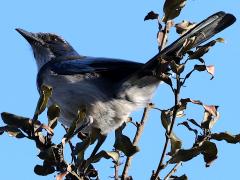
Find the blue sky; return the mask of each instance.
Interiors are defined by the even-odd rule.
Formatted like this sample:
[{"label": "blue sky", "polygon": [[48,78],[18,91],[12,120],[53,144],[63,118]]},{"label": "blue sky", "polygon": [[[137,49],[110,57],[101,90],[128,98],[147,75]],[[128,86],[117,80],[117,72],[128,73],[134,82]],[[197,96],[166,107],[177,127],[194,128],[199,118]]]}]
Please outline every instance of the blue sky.
[{"label": "blue sky", "polygon": [[[1,22],[0,35],[1,41],[0,80],[1,84],[0,103],[0,112],[5,111],[28,117],[32,117],[38,97],[38,93],[35,84],[37,69],[29,45],[14,29],[18,27],[34,32],[54,32],[62,36],[71,43],[80,54],[94,56],[119,58],[145,62],[157,53],[156,33],[157,29],[156,23],[143,21],[144,17],[149,11],[153,10],[162,14],[163,1],[157,0],[131,0],[113,1],[109,0],[97,1],[79,1],[75,0],[65,1],[50,0],[32,1],[28,0],[20,1],[9,0],[0,2],[0,12]],[[218,132],[227,130],[235,134],[240,132],[240,121],[238,115],[240,98],[239,73],[240,62],[239,57],[239,36],[240,24],[238,20],[234,25],[216,36],[225,38],[226,44],[217,44],[205,58],[207,64],[214,64],[216,68],[215,80],[210,81],[209,75],[202,73],[195,73],[183,91],[182,96],[201,100],[207,104],[215,104],[220,106],[221,118],[212,131]],[[41,162],[36,156],[38,152],[33,143],[26,140],[17,140],[4,134],[0,139],[0,158],[1,162],[0,169],[1,173],[0,179],[12,179],[38,180],[53,179],[53,176],[41,177],[34,174],[33,169],[36,164]],[[177,173],[180,175],[186,173],[190,179],[236,179],[240,158],[238,154],[240,150],[240,146],[227,144],[223,142],[218,142],[218,158],[210,168],[206,168],[201,156],[183,164]],[[159,113],[152,110],[139,146],[141,150],[134,158],[130,173],[136,179],[149,179],[152,170],[156,169],[159,159],[164,140],[164,131],[160,124]],[[180,16],[174,22],[178,22],[187,19],[197,22],[220,10],[233,13],[236,17],[240,19],[240,1],[218,0],[188,0],[187,4]],[[153,102],[160,108],[168,108],[173,102],[170,90],[166,85],[160,85]],[[182,127],[177,127],[176,132],[184,141],[184,148],[191,147],[194,136]],[[111,161],[103,160],[97,166],[102,173],[100,179],[110,179],[109,176],[113,175],[113,171],[110,167]],[[194,117],[200,121],[202,116],[194,105],[189,112],[190,117]],[[113,143],[113,133],[112,132],[103,148],[110,151]],[[56,132],[58,143],[64,133],[59,126]],[[125,133],[131,136],[134,132],[134,127],[126,128]],[[177,38],[173,29],[170,35],[170,42]],[[140,119],[141,111],[134,113],[134,120]]]}]

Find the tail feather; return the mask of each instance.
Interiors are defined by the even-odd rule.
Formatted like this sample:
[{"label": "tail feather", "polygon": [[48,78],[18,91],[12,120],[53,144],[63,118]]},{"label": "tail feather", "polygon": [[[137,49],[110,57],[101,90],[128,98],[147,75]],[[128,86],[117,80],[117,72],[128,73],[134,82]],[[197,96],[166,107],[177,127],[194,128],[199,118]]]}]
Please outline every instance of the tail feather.
[{"label": "tail feather", "polygon": [[220,32],[233,24],[236,20],[236,19],[232,14],[228,14],[222,11],[219,12],[214,14],[209,17],[198,24],[192,29],[178,39],[170,45],[163,50],[163,51],[158,54],[163,57],[166,56],[170,56],[170,57],[181,49],[183,44],[185,40],[194,36],[196,37],[195,43],[193,46],[193,48],[208,40],[216,34]]},{"label": "tail feather", "polygon": [[127,99],[130,102],[137,107],[145,106],[151,98],[153,93],[157,87],[160,81],[158,77],[152,75],[154,74],[158,75],[158,72],[164,72],[168,71],[168,66],[162,67],[158,60],[160,58],[167,60],[174,60],[178,62],[179,58],[177,54],[182,47],[185,40],[191,37],[195,36],[196,38],[195,44],[192,46],[195,47],[206,41],[214,35],[228,27],[235,22],[236,18],[232,15],[224,12],[219,12],[209,17],[205,20],[201,22],[192,29],[178,39],[155,56],[149,61],[138,71],[132,75],[126,80],[121,85],[121,89],[119,92],[118,97]]},{"label": "tail feather", "polygon": [[212,15],[198,24],[192,29],[190,30],[171,44],[164,49],[145,64],[144,69],[151,69],[155,67],[156,67],[158,61],[156,61],[157,59],[162,58],[164,59],[179,60],[179,56],[178,52],[182,47],[186,39],[190,38],[195,36],[196,38],[193,48],[208,40],[216,34],[220,32],[233,24],[236,20],[235,16],[231,14],[226,13],[222,11],[221,11]]}]

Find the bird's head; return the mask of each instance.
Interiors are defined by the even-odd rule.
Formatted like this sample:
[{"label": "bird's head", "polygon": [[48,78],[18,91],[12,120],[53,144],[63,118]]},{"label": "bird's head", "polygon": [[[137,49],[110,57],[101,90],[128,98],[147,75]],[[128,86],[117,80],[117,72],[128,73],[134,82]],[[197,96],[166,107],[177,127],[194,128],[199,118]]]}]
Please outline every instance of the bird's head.
[{"label": "bird's head", "polygon": [[15,30],[20,33],[28,42],[31,45],[36,62],[39,69],[46,63],[54,58],[66,58],[70,57],[79,56],[78,54],[73,48],[70,44],[61,37],[55,34],[51,33],[41,33],[43,32],[38,33],[34,33],[18,28]]}]

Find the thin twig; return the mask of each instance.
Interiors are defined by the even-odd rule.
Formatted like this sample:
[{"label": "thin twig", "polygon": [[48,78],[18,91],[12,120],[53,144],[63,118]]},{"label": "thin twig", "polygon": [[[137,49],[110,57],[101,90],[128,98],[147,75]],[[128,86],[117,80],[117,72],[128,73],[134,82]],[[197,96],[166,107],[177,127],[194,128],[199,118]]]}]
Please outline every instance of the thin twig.
[{"label": "thin twig", "polygon": [[167,43],[168,35],[169,31],[171,27],[170,23],[172,22],[168,21],[165,25],[163,32],[163,37],[161,43],[161,44],[160,48],[161,46],[160,50],[162,51],[165,47]]},{"label": "thin twig", "polygon": [[192,70],[187,74],[183,80],[181,85],[183,86],[184,85],[186,81],[191,75],[195,70],[194,68],[193,70]]},{"label": "thin twig", "polygon": [[[160,161],[157,169],[155,173],[153,173],[151,179],[155,180],[158,179],[158,175],[160,172],[162,168],[163,170],[163,162],[166,152],[169,141],[169,134],[171,134],[173,126],[172,123],[173,125],[175,120],[174,115],[175,117],[177,113],[174,114],[175,110],[174,108],[173,117],[170,128],[169,132],[166,132],[166,137],[164,146]],[[165,23],[165,26],[163,32],[164,33],[163,36],[161,44],[161,49],[159,50],[163,50],[165,47],[167,42],[168,36],[168,34],[170,30],[170,22],[166,22],[168,23]],[[173,92],[174,92],[175,95],[176,93],[173,88],[174,87],[171,87]],[[176,95],[175,97],[175,106],[176,104]]]},{"label": "thin twig", "polygon": [[[68,141],[71,151],[71,155],[74,163],[76,166],[77,160],[77,159],[74,154],[74,147],[71,141],[71,140]],[[67,128],[62,124],[61,124],[64,129],[65,129],[66,133],[68,132]]]},{"label": "thin twig", "polygon": [[[118,159],[118,163],[117,161],[114,165],[114,178],[115,180],[119,180],[119,169],[120,163]],[[121,153],[117,150],[114,150],[119,153]]]},{"label": "thin twig", "polygon": [[[133,145],[136,146],[138,143],[140,139],[144,129],[144,126],[146,122],[150,108],[152,107],[148,106],[144,108],[144,110],[140,123],[138,124],[136,133],[133,141]],[[123,180],[127,178],[128,176],[128,171],[131,165],[131,163],[133,156],[129,156],[131,157],[127,157],[124,167],[122,174],[122,178],[120,179],[124,179]]]},{"label": "thin twig", "polygon": [[180,162],[178,163],[177,163],[169,173],[168,173],[164,179],[165,180],[167,180],[177,171],[178,167],[183,163]]},{"label": "thin twig", "polygon": [[170,127],[169,131],[165,130],[167,131],[166,133],[166,137],[164,146],[160,161],[156,171],[154,175],[152,175],[151,179],[154,180],[156,180],[158,177],[161,170],[165,168],[164,167],[163,163],[166,153],[166,152],[170,138],[171,133],[172,133],[176,118],[178,109],[179,97],[181,85],[180,76],[178,75],[176,75],[177,87],[174,93],[175,99],[173,114],[172,119],[170,126]]}]

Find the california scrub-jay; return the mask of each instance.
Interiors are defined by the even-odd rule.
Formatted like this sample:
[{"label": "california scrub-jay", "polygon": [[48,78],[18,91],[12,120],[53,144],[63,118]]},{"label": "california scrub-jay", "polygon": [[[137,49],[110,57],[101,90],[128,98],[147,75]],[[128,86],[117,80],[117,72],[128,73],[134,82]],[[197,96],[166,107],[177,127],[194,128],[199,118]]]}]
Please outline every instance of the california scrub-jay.
[{"label": "california scrub-jay", "polygon": [[38,88],[43,84],[51,86],[53,90],[49,105],[55,103],[59,105],[61,112],[60,120],[65,126],[70,126],[72,121],[76,118],[77,112],[80,107],[86,107],[86,118],[85,122],[91,122],[83,131],[90,133],[95,128],[100,129],[101,134],[105,135],[109,132],[118,128],[127,120],[131,112],[139,108],[145,107],[152,97],[161,80],[158,75],[161,73],[161,64],[159,59],[172,60],[178,60],[181,55],[181,49],[186,39],[195,36],[196,38],[193,47],[196,47],[235,22],[235,16],[223,12],[219,12],[209,17],[197,25],[159,53],[146,63],[144,64],[138,62],[128,61],[119,59],[88,57],[79,55],[68,42],[56,34],[46,33],[34,33],[28,32],[22,29],[16,29],[31,45],[38,68],[37,84]]}]

